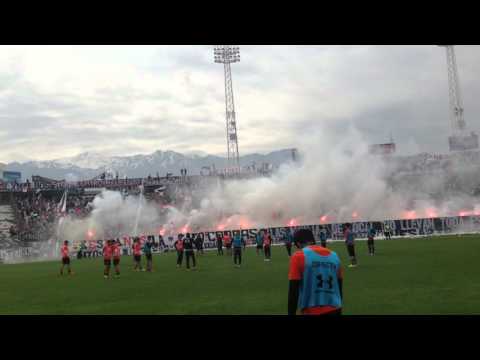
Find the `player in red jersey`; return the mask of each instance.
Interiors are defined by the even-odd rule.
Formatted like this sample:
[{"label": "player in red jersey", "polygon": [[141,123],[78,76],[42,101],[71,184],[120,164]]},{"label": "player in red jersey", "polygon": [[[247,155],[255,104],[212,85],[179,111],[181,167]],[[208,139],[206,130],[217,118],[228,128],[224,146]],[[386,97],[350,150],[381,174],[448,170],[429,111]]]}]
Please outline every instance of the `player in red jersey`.
[{"label": "player in red jersey", "polygon": [[115,277],[117,277],[117,279],[120,275],[120,270],[119,263],[120,265],[121,248],[121,244],[119,240],[117,240],[117,241],[113,243],[112,250],[113,258],[113,262],[115,269]]},{"label": "player in red jersey", "polygon": [[178,234],[178,238],[176,242],[175,240],[174,246],[177,252],[177,268],[180,268],[182,264],[184,252],[184,245],[183,238],[183,234]]},{"label": "player in red jersey", "polygon": [[104,267],[104,278],[107,279],[110,277],[110,272],[112,256],[112,240],[107,240],[103,247]]},{"label": "player in red jersey", "polygon": [[63,273],[65,265],[67,266],[68,274],[71,275],[72,273],[70,265],[69,249],[68,245],[69,243],[68,241],[64,241],[64,243],[61,247],[62,265],[60,272],[60,275],[63,275]]},{"label": "player in red jersey", "polygon": [[134,266],[134,271],[144,271],[144,270],[141,265],[141,253],[142,247],[138,237],[134,239],[134,242],[132,247],[133,249],[133,253],[135,265]]},{"label": "player in red jersey", "polygon": [[232,240],[231,236],[227,233],[228,234],[224,234],[223,239],[224,245],[226,248],[227,255],[232,255]]},{"label": "player in red jersey", "polygon": [[264,253],[265,257],[264,261],[271,261],[271,252],[272,238],[270,234],[268,234],[265,230],[263,237]]}]

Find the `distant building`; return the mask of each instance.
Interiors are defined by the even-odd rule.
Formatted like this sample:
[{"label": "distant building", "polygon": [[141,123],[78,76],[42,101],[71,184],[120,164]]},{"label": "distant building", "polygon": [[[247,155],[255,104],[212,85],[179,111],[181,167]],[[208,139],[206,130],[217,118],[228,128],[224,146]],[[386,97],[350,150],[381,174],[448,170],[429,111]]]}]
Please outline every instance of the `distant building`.
[{"label": "distant building", "polygon": [[3,169],[0,170],[1,174],[1,178],[4,182],[9,183],[13,183],[15,182],[20,183],[21,181],[21,172],[7,171]]},{"label": "distant building", "polygon": [[375,155],[388,155],[393,154],[396,152],[396,148],[395,143],[391,142],[392,143],[380,144],[374,144],[369,146],[369,153]]},{"label": "distant building", "polygon": [[298,155],[297,150],[298,149],[295,148],[291,149],[292,161],[295,162],[298,160]]},{"label": "distant building", "polygon": [[479,144],[478,135],[472,131],[470,135],[449,136],[449,145],[450,151],[463,151],[474,150],[479,148]]}]

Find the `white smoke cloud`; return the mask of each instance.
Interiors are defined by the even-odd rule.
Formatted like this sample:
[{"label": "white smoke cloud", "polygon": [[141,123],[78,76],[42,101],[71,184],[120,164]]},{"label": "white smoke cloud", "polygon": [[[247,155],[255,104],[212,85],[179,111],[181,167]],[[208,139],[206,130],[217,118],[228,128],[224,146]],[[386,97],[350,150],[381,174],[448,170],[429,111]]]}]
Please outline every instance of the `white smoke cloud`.
[{"label": "white smoke cloud", "polygon": [[[91,205],[93,208],[90,215],[85,219],[77,219],[70,217],[66,218],[62,226],[62,238],[73,240],[80,240],[85,239],[94,240],[129,235],[154,234],[158,233],[160,214],[159,209],[143,200],[138,196],[129,196],[125,197],[119,192],[105,190],[95,197]],[[137,217],[138,212],[138,233],[135,232]]]},{"label": "white smoke cloud", "polygon": [[[391,207],[395,203],[402,207],[402,199],[388,192],[386,183],[383,179],[384,165],[378,158],[372,158],[367,155],[369,148],[359,132],[352,128],[340,136],[326,133],[305,139],[299,149],[303,157],[302,165],[288,164],[281,167],[279,171],[270,178],[257,179],[246,181],[235,181],[227,184],[221,196],[223,201],[230,205],[232,212],[248,215],[254,224],[262,226],[272,225],[285,226],[293,218],[295,223],[318,223],[323,216],[342,221],[352,220],[352,214],[356,213],[357,218],[370,219],[385,214],[385,209],[377,210],[379,201]],[[275,211],[279,215],[275,218],[272,216]]]},{"label": "white smoke cloud", "polygon": [[[180,208],[171,207],[165,210],[136,196],[123,197],[117,192],[105,191],[94,199],[92,214],[85,220],[67,220],[64,227],[66,231],[65,235],[72,239],[84,236],[91,229],[97,237],[147,234],[157,234],[162,228],[166,235],[181,232],[209,231],[257,227],[311,224],[322,222],[341,222],[363,220],[377,220],[458,215],[458,211],[472,205],[471,195],[460,193],[446,199],[437,199],[431,194],[441,194],[448,177],[448,172],[419,177],[402,175],[396,170],[403,163],[390,159],[386,161],[381,157],[368,155],[368,143],[354,127],[340,134],[328,129],[305,137],[298,147],[302,159],[301,163],[286,163],[270,177],[227,181],[196,192],[192,197],[197,198],[197,206],[192,209],[187,205]],[[466,176],[459,177],[465,182],[476,180],[469,164],[458,163],[455,170]],[[138,216],[138,232],[133,230]]]},{"label": "white smoke cloud", "polygon": [[67,173],[65,176],[66,183],[67,182],[75,182],[80,180],[80,178],[76,175],[72,173]]}]

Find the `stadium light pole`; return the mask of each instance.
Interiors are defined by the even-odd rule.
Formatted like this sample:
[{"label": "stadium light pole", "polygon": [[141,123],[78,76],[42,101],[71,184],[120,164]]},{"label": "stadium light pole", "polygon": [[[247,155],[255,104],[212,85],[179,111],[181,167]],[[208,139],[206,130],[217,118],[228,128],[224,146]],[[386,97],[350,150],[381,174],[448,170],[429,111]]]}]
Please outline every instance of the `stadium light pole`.
[{"label": "stadium light pole", "polygon": [[441,47],[445,47],[446,51],[447,64],[448,78],[449,92],[450,112],[450,116],[452,125],[452,129],[454,134],[458,135],[465,130],[466,124],[463,114],[464,112],[463,103],[460,91],[458,72],[455,54],[454,49],[454,45],[438,45]]},{"label": "stadium light pole", "polygon": [[229,167],[240,168],[239,158],[238,143],[236,120],[234,102],[231,68],[230,63],[240,62],[240,54],[239,47],[234,47],[230,45],[220,45],[214,47],[214,62],[224,64],[225,91],[226,113],[226,125],[227,147],[227,161]]}]

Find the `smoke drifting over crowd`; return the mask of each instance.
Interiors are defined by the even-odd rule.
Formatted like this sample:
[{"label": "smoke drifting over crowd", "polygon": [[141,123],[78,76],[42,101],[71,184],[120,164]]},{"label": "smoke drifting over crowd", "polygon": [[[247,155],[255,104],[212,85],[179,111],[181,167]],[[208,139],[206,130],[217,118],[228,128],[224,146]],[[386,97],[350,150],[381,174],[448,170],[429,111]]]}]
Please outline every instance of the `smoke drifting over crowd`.
[{"label": "smoke drifting over crowd", "polygon": [[301,162],[284,164],[272,176],[245,180],[235,180],[221,181],[204,189],[196,189],[191,195],[194,201],[179,208],[172,207],[162,208],[144,200],[143,195],[123,197],[119,192],[105,191],[93,200],[93,210],[87,219],[77,220],[66,218],[61,227],[62,238],[75,239],[95,238],[99,239],[109,236],[152,234],[172,235],[183,232],[243,229],[255,227],[280,226],[353,221],[435,217],[479,214],[471,193],[458,190],[446,192],[452,179],[464,180],[472,176],[472,163],[457,161],[446,170],[438,169],[416,175],[402,173],[399,169],[404,165],[402,159],[384,158],[368,154],[368,145],[357,130],[351,129],[340,136],[326,131],[314,137],[306,138],[297,146],[301,157]]}]

